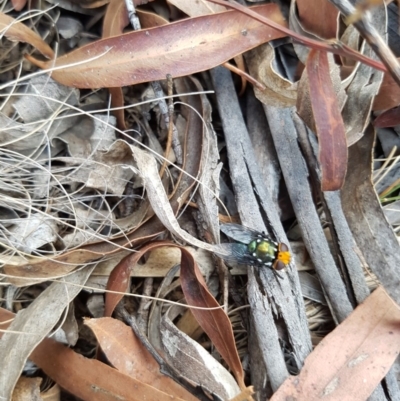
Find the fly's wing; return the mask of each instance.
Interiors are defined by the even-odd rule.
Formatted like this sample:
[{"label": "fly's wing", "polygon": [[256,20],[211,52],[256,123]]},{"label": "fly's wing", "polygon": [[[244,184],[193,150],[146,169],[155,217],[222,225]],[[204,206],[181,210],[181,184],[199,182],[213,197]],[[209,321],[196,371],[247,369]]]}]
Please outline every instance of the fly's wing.
[{"label": "fly's wing", "polygon": [[226,235],[234,240],[242,243],[243,244],[248,244],[255,239],[257,239],[261,234],[253,230],[238,224],[230,223],[220,224],[220,230]]},{"label": "fly's wing", "polygon": [[[218,245],[218,248],[214,253],[215,253],[219,256],[226,261],[235,262],[241,264],[254,264],[254,258],[249,254],[248,249],[246,245],[241,243],[223,243]],[[218,249],[221,251],[219,253]]]}]

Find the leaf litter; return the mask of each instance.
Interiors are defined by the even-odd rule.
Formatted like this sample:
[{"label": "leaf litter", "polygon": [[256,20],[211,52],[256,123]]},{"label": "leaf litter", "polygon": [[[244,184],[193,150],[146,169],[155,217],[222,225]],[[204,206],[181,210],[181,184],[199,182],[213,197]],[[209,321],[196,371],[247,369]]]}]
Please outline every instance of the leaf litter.
[{"label": "leaf litter", "polygon": [[[1,397],[17,399],[21,386],[35,399],[39,383],[24,384],[29,359],[60,387],[82,399],[210,399],[293,398],[300,399],[382,400],[399,398],[395,360],[400,351],[395,337],[399,335],[397,237],[386,220],[374,188],[371,163],[381,168],[375,187],[389,207],[398,194],[396,122],[398,101],[396,62],[379,33],[386,32],[387,21],[384,7],[351,9],[334,2],[352,25],[340,30],[340,13],[330,13],[329,25],[312,15],[323,11],[311,1],[292,2],[290,10],[271,4],[247,8],[219,2],[151,2],[136,10],[142,29],[125,33],[130,20],[123,1],[84,2],[78,6],[66,0],[51,9],[42,1],[34,12],[29,3],[2,1],[0,56],[1,230],[2,294],[0,355],[8,367],[0,372]],[[225,265],[211,254],[221,254],[219,226],[221,222],[239,221],[290,246],[293,257],[281,279],[268,269]],[[240,102],[231,73],[221,70],[220,64],[239,73],[242,86]],[[94,28],[106,3],[102,39]],[[385,212],[397,233],[396,204]],[[375,112],[378,142],[370,125],[371,110]],[[234,57],[237,69],[224,63]],[[36,70],[23,56],[46,71]],[[99,345],[108,362],[94,349]],[[66,20],[76,30],[64,30]],[[91,346],[85,351],[79,345],[82,341]],[[131,3],[133,10],[145,1]]]}]

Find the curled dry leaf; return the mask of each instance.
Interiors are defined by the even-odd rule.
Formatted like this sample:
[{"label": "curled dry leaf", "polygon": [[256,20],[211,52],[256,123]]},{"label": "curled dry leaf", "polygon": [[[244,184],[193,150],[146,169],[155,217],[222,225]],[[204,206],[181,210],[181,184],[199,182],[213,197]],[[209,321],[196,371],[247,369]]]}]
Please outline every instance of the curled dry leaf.
[{"label": "curled dry leaf", "polygon": [[21,376],[18,381],[14,390],[13,395],[12,401],[44,401],[40,394],[40,386],[43,379],[39,377],[27,377]]},{"label": "curled dry leaf", "polygon": [[28,27],[22,23],[12,18],[5,14],[0,12],[0,33],[5,36],[10,40],[24,42],[28,43],[34,47],[41,52],[41,53],[49,58],[54,58],[54,52],[46,42],[44,42],[42,38]]},{"label": "curled dry leaf", "polygon": [[136,12],[139,18],[141,25],[142,29],[151,28],[159,26],[167,25],[169,22],[168,20],[157,14],[143,10],[141,10],[137,9]]},{"label": "curled dry leaf", "polygon": [[279,107],[290,107],[296,104],[298,84],[290,81],[282,76],[276,68],[275,57],[275,48],[269,44],[265,44],[249,52],[246,58],[251,75],[264,85],[264,89],[256,87],[254,89],[256,97],[264,104]]},{"label": "curled dry leaf", "polygon": [[[311,13],[307,15],[307,7],[308,3],[306,2],[298,4],[296,1],[291,1],[289,12],[289,27],[295,32],[305,37],[320,41],[322,42],[322,38],[317,33],[322,30],[320,28],[320,23],[327,23],[320,17],[317,22],[311,17]],[[306,64],[310,48],[297,43],[294,40],[293,47],[300,62],[305,65]],[[313,7],[315,12],[322,12],[322,3],[327,2],[324,0],[319,7]],[[332,27],[328,27],[332,21],[328,21],[325,33],[332,32]],[[299,15],[299,9],[302,9],[302,19]],[[335,34],[329,38],[336,38]]]},{"label": "curled dry leaf", "polygon": [[336,400],[349,401],[363,401],[367,399],[386,374],[399,353],[400,333],[400,309],[387,294],[381,286],[363,303],[341,324],[332,332],[324,338],[311,354],[307,358],[303,368],[298,376],[288,378],[271,399],[271,401],[294,399],[298,401]]},{"label": "curled dry leaf", "polygon": [[[146,30],[137,31],[101,40],[80,48],[55,60],[43,62],[28,56],[31,62],[43,69],[53,69],[52,78],[66,85],[83,88],[102,87],[116,87],[163,79],[168,72],[174,78],[199,72],[219,65],[239,54],[271,40],[285,36],[280,32],[236,11],[228,11],[220,13],[193,18]],[[258,13],[282,25],[284,21],[278,7],[272,3],[254,8]]]},{"label": "curled dry leaf", "polygon": [[[384,74],[381,72],[364,64],[360,64],[355,67],[357,71],[347,89],[347,93],[348,97],[342,111],[342,116],[347,132],[346,131],[348,147],[360,139],[370,122],[370,115],[374,99],[378,92],[382,82]],[[371,10],[371,19],[382,38],[387,37],[387,20],[386,7],[382,6]],[[363,49],[363,54],[368,57],[377,59],[378,57],[373,49],[371,45],[365,45]]]}]

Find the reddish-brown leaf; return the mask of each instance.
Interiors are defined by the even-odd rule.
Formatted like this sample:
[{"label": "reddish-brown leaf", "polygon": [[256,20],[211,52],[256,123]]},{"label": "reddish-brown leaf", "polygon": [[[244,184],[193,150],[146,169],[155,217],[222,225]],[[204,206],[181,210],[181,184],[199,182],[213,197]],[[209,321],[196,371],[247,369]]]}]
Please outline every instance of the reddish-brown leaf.
[{"label": "reddish-brown leaf", "polygon": [[391,127],[393,127],[400,124],[400,106],[399,106],[392,109],[386,111],[381,114],[374,120],[373,125],[378,128]]},{"label": "reddish-brown leaf", "polygon": [[386,110],[391,109],[400,105],[400,87],[395,81],[389,73],[385,73],[383,80],[378,93],[374,100],[373,107],[372,107],[374,111],[379,110]]},{"label": "reddish-brown leaf", "polygon": [[296,2],[299,18],[303,28],[321,38],[326,39],[336,39],[338,26],[339,22],[338,18],[340,13],[338,9],[333,4],[327,0],[296,0]]},{"label": "reddish-brown leaf", "polygon": [[[242,53],[270,40],[286,36],[280,32],[261,23],[244,14],[234,11],[220,13],[182,20],[168,25],[129,33],[97,41],[76,50],[53,61],[44,62],[28,57],[31,62],[44,69],[55,67],[51,74],[54,79],[65,85],[83,88],[102,87],[115,87],[162,79],[169,73],[173,78],[191,74],[217,66]],[[284,20],[276,4],[267,4],[255,8],[260,15],[265,16],[284,26]]]},{"label": "reddish-brown leaf", "polygon": [[322,177],[322,191],[334,191],[340,189],[344,182],[347,164],[347,152],[346,133],[335,91],[331,79],[327,53],[313,50],[311,50],[307,61],[306,67],[309,85],[312,110],[319,142],[319,159],[321,167]]},{"label": "reddish-brown leaf", "polygon": [[121,372],[166,393],[173,395],[188,401],[196,401],[196,398],[171,378],[160,373],[160,366],[137,338],[134,334],[130,327],[118,320],[110,318],[103,318],[99,319],[88,319],[84,323],[91,328],[95,335],[103,351],[112,365]]},{"label": "reddish-brown leaf", "polygon": [[185,249],[181,249],[182,254],[181,265],[181,285],[188,304],[193,306],[206,308],[207,309],[192,309],[193,314],[200,325],[209,337],[216,348],[232,371],[241,389],[245,389],[244,378],[244,374],[240,360],[237,351],[231,324],[229,319],[225,312],[221,309],[216,309],[208,310],[207,308],[215,308],[219,306],[218,302],[214,298],[209,291],[196,262],[191,254]]},{"label": "reddish-brown leaf", "polygon": [[124,293],[128,290],[130,273],[132,268],[145,253],[155,248],[165,246],[172,246],[180,248],[179,246],[168,241],[156,241],[143,246],[140,251],[127,256],[118,263],[110,274],[107,286],[107,290],[112,292],[106,292],[104,317],[111,317],[112,314],[116,306],[122,298]]},{"label": "reddish-brown leaf", "polygon": [[332,401],[336,400],[347,401],[362,401],[366,400],[386,374],[400,351],[400,309],[387,294],[381,286],[341,324],[323,340],[307,358],[303,368],[298,376],[288,378],[271,399],[271,401],[291,400],[302,401],[314,401],[321,400]]}]

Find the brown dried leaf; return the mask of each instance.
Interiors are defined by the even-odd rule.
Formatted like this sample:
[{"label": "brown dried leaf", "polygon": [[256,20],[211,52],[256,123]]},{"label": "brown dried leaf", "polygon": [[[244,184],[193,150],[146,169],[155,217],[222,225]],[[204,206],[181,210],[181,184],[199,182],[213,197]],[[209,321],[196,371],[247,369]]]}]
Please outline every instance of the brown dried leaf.
[{"label": "brown dried leaf", "polygon": [[103,25],[103,33],[102,37],[105,38],[113,36],[120,35],[123,31],[123,29],[129,25],[129,21],[128,14],[126,9],[125,2],[121,0],[111,0],[107,8],[106,12],[104,16]]},{"label": "brown dried leaf", "polygon": [[[205,309],[192,309],[193,314],[229,367],[233,373],[241,389],[245,389],[244,378],[244,374],[240,360],[237,351],[231,324],[229,319],[225,312],[221,309],[215,309],[211,310]],[[218,302],[214,298],[209,291],[196,262],[191,254],[187,250],[181,249],[182,253],[181,266],[181,285],[188,304],[192,306],[207,308],[215,308],[219,306]]]},{"label": "brown dried leaf", "polygon": [[160,373],[160,367],[151,355],[134,334],[130,327],[120,321],[110,318],[101,318],[99,319],[91,319],[85,320],[85,324],[91,328],[95,335],[103,351],[113,366],[121,372],[140,381],[164,392],[189,401],[194,401],[198,399],[191,394],[171,378]]},{"label": "brown dried leaf", "polygon": [[[31,62],[44,69],[55,67],[51,77],[66,85],[83,88],[102,87],[116,87],[163,79],[168,72],[174,77],[188,75],[208,69],[223,63],[235,56],[260,44],[286,35],[234,10],[221,13],[192,18],[160,27],[138,31],[98,41],[76,50],[51,62],[44,62],[28,57]],[[278,7],[272,3],[254,8],[257,12],[282,25],[284,21]]]},{"label": "brown dried leaf", "polygon": [[54,58],[54,52],[47,43],[43,41],[41,37],[25,25],[18,21],[1,12],[0,13],[0,32],[10,40],[15,41],[25,42],[33,46],[43,54],[49,58]]},{"label": "brown dried leaf", "polygon": [[310,92],[310,97],[316,132],[318,136],[319,144],[319,159],[322,174],[321,183],[323,191],[334,191],[339,189],[343,186],[347,165],[347,151],[346,134],[335,89],[332,82],[327,53],[311,50],[308,59],[306,66]]},{"label": "brown dried leaf", "polygon": [[[191,245],[205,249],[211,252],[216,251],[215,246],[199,240],[191,235],[186,231],[181,228],[175,216],[174,209],[172,208],[159,175],[156,160],[152,155],[134,146],[130,146],[139,171],[143,180],[150,203],[155,213],[169,231]],[[188,196],[188,186],[184,185],[185,196]],[[184,196],[180,190],[180,199]],[[194,162],[195,166],[197,165],[197,161]]]},{"label": "brown dried leaf", "polygon": [[294,399],[298,401],[336,400],[349,401],[362,401],[366,400],[386,374],[399,353],[400,349],[400,309],[380,286],[364,303],[357,307],[355,311],[341,324],[332,332],[322,340],[312,353],[307,358],[303,368],[298,376],[288,378],[271,399],[271,401]]},{"label": "brown dried leaf", "polygon": [[71,272],[78,266],[102,257],[103,254],[82,249],[83,250],[73,250],[61,255],[53,260],[52,260],[47,257],[30,257],[27,262],[26,258],[22,258],[14,257],[11,261],[8,256],[5,261],[7,263],[4,267],[5,274],[11,276],[7,279],[17,285],[24,286],[30,283],[40,282],[51,278],[63,276]]},{"label": "brown dried leaf", "polygon": [[340,14],[338,10],[332,3],[327,0],[296,0],[296,2],[299,17],[299,21],[305,30],[314,34],[323,39],[336,39],[339,21],[339,16]]},{"label": "brown dried leaf", "polygon": [[383,80],[378,93],[374,100],[372,109],[375,111],[378,110],[385,110],[393,108],[400,104],[400,87],[394,80],[389,73],[385,73],[383,79]]},{"label": "brown dried leaf", "polygon": [[170,22],[169,21],[161,16],[157,14],[143,10],[137,9],[136,12],[139,18],[142,29],[151,28],[166,25]]},{"label": "brown dried leaf", "polygon": [[392,109],[386,111],[381,114],[374,120],[373,125],[378,128],[391,127],[393,127],[400,124],[400,106],[399,106]]},{"label": "brown dried leaf", "polygon": [[[105,38],[117,35],[122,34],[123,30],[129,23],[129,19],[124,1],[118,0],[111,0],[104,15],[103,26],[103,33],[102,37]],[[127,128],[125,122],[124,112],[123,108],[124,102],[124,96],[121,88],[116,87],[114,88],[109,88],[109,91],[111,99],[111,107],[114,109],[113,114],[117,120],[117,125],[120,130],[125,131]]]},{"label": "brown dried leaf", "polygon": [[153,242],[145,246],[137,253],[128,255],[115,266],[110,275],[107,285],[107,290],[112,291],[106,293],[105,302],[105,307],[104,316],[109,317],[111,316],[116,306],[123,297],[123,293],[127,291],[129,286],[129,277],[132,269],[143,255],[150,250],[165,246],[179,247],[178,245],[170,243],[169,241],[156,241],[158,242]]}]

